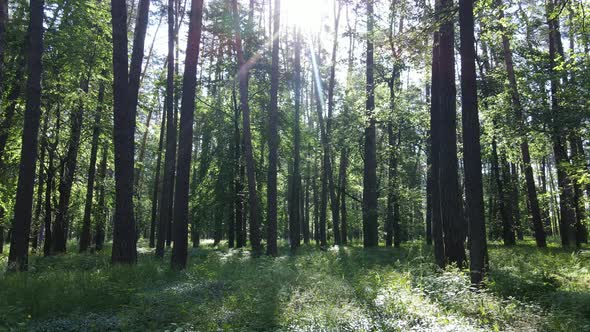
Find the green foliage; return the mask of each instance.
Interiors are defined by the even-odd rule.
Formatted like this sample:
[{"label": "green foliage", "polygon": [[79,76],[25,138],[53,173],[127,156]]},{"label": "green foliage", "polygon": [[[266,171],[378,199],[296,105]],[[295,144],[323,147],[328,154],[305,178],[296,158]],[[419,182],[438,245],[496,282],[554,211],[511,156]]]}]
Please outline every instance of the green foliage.
[{"label": "green foliage", "polygon": [[96,254],[73,254],[48,258],[32,257],[32,270],[25,274],[11,274],[0,276],[0,329],[43,331],[161,330],[196,331],[211,330],[247,331],[275,330],[296,331],[340,330],[345,331],[398,331],[421,330],[476,331],[582,331],[590,328],[590,280],[589,276],[590,258],[587,251],[572,253],[555,248],[539,250],[530,243],[512,248],[490,245],[491,271],[487,289],[471,290],[465,272],[451,269],[439,273],[432,262],[431,249],[414,241],[399,249],[378,249],[366,250],[356,246],[329,249],[326,253],[305,245],[297,254],[275,258],[249,258],[249,251],[229,250],[224,246],[213,248],[208,241],[203,248],[191,250],[188,270],[180,273],[170,271],[167,264],[155,260],[149,249],[141,247],[138,266],[109,266],[109,250]]}]

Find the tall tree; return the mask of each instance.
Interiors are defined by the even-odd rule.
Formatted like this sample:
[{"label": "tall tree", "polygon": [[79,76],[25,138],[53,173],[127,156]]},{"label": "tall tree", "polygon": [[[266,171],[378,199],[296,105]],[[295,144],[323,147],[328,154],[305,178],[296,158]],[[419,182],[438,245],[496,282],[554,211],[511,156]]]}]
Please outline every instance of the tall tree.
[{"label": "tall tree", "polygon": [[169,235],[169,226],[172,221],[172,215],[174,192],[174,184],[176,160],[176,144],[177,134],[174,101],[174,66],[175,62],[174,53],[174,43],[175,39],[174,30],[174,0],[168,0],[168,45],[167,68],[165,105],[166,113],[166,148],[164,166],[164,171],[160,207],[159,220],[155,253],[157,257],[163,258],[165,242]]},{"label": "tall tree", "polygon": [[28,32],[27,68],[26,99],[25,111],[17,190],[14,209],[14,221],[11,236],[10,249],[7,268],[10,271],[26,271],[28,267],[28,249],[32,210],[33,194],[38,141],[38,134],[40,123],[41,83],[43,43],[43,14],[44,0],[30,0],[30,20]]},{"label": "tall tree", "polygon": [[559,29],[559,11],[555,8],[556,2],[553,0],[546,0],[546,13],[549,30],[549,62],[550,78],[551,112],[552,121],[551,136],[556,165],[559,190],[560,224],[560,234],[562,246],[576,246],[575,223],[575,206],[573,186],[570,178],[566,169],[569,163],[564,132],[567,126],[563,121],[561,107],[559,99],[560,83],[560,79],[555,69],[558,54],[564,52],[559,52],[561,35]]},{"label": "tall tree", "polygon": [[337,198],[332,166],[331,139],[334,108],[335,103],[334,99],[336,80],[335,76],[336,70],[339,33],[339,25],[342,7],[339,3],[339,1],[334,1],[334,38],[332,46],[332,50],[330,68],[330,73],[328,85],[328,103],[326,125],[326,138],[328,149],[325,153],[328,155],[324,159],[328,162],[324,166],[327,173],[330,198],[331,203],[332,221],[334,237],[334,243],[337,245],[341,245],[340,218],[339,202]]},{"label": "tall tree", "polygon": [[186,267],[188,243],[189,192],[190,165],[191,161],[195,99],[197,80],[197,66],[199,57],[203,8],[203,0],[191,0],[191,14],[190,18],[183,81],[183,89],[181,107],[178,159],[176,176],[176,180],[174,220],[174,233],[173,237],[174,243],[171,260],[172,267],[176,269],[183,269]]},{"label": "tall tree", "polygon": [[242,112],[243,128],[243,137],[244,155],[246,166],[246,171],[248,182],[248,194],[250,227],[250,240],[254,254],[259,254],[261,250],[259,222],[259,204],[256,183],[255,166],[253,154],[250,121],[250,112],[248,100],[249,72],[254,63],[250,61],[246,62],[244,58],[242,43],[240,21],[240,15],[238,8],[237,0],[232,0],[232,6],[235,40],[234,46],[236,53],[238,68],[238,80],[240,99],[240,107]]},{"label": "tall tree", "polygon": [[[301,137],[300,123],[301,93],[301,38],[299,28],[295,30],[294,60],[294,99],[295,114],[294,125],[294,129],[293,170],[290,201],[294,206],[298,206],[304,202],[300,202],[302,192],[301,187],[300,155]],[[294,250],[300,246],[301,222],[303,215],[300,215],[300,209],[294,208],[290,210],[289,220],[290,240],[291,249]],[[306,227],[303,226],[304,240],[309,241],[309,233],[306,234]]]},{"label": "tall tree", "polygon": [[86,191],[86,198],[85,203],[82,229],[82,233],[80,237],[79,251],[83,252],[87,250],[90,244],[91,238],[91,215],[93,203],[93,199],[95,178],[99,139],[101,128],[101,116],[104,97],[104,93],[105,87],[102,81],[99,88],[98,102],[94,117],[94,123],[92,135],[91,150],[90,161],[88,171],[88,177]]},{"label": "tall tree", "polygon": [[440,93],[438,97],[440,117],[440,130],[439,134],[440,144],[439,158],[440,166],[439,173],[441,208],[443,223],[445,251],[445,256],[448,262],[463,266],[465,259],[465,254],[463,240],[463,225],[461,212],[462,204],[460,199],[457,152],[456,125],[456,97],[454,43],[454,26],[452,18],[449,14],[452,6],[452,0],[441,0],[441,6],[442,20],[439,32],[440,43],[439,84]]},{"label": "tall tree", "polygon": [[139,89],[139,85],[149,11],[150,0],[140,0],[138,6],[138,12],[134,35],[130,65],[128,67],[128,46],[126,22],[127,18],[127,9],[125,0],[113,0],[111,4],[113,38],[113,68],[114,78],[113,83],[114,123],[115,167],[115,211],[113,233],[113,246],[111,259],[112,263],[134,264],[137,260],[136,241],[136,230],[133,203],[134,179],[134,145],[135,123]]},{"label": "tall tree", "polygon": [[[502,36],[502,41],[504,60],[508,77],[510,94],[514,113],[516,117],[518,133],[520,140],[520,147],[524,169],[527,190],[534,230],[536,243],[538,247],[546,247],[546,235],[543,227],[536,188],[534,178],[530,155],[529,142],[525,128],[525,119],[523,113],[518,87],[514,70],[514,65],[510,41],[506,29],[503,24],[499,24],[499,29]],[[504,21],[504,14],[501,0],[497,0],[496,4],[499,8],[499,17],[500,21]]]},{"label": "tall tree", "polygon": [[483,187],[481,153],[479,120],[477,94],[477,86],[475,60],[476,56],[474,31],[473,0],[459,0],[460,39],[461,43],[460,51],[461,57],[461,95],[464,163],[465,183],[465,190],[470,247],[470,279],[473,284],[479,284],[483,279],[485,272],[485,262],[487,251],[484,209]]},{"label": "tall tree", "polygon": [[156,246],[156,227],[158,213],[158,209],[159,203],[162,198],[162,181],[161,176],[162,152],[164,143],[164,139],[166,124],[166,108],[164,105],[161,121],[159,138],[158,143],[158,147],[156,161],[156,165],[152,195],[152,200],[149,244],[150,249]]},{"label": "tall tree", "polygon": [[102,250],[105,237],[105,229],[106,209],[105,205],[106,193],[105,183],[106,179],[107,166],[108,150],[107,141],[105,140],[102,146],[102,156],[98,171],[98,183],[97,188],[98,196],[95,214],[95,223],[94,240],[96,251]]},{"label": "tall tree", "polygon": [[280,0],[275,0],[273,20],[274,27],[272,37],[273,41],[271,71],[270,104],[269,115],[269,159],[268,172],[267,195],[268,220],[267,227],[267,256],[278,256],[277,239],[277,176],[278,146],[279,142],[278,135],[278,99],[279,77],[279,44],[280,22]]},{"label": "tall tree", "polygon": [[378,246],[378,212],[377,189],[377,168],[376,145],[376,121],[374,111],[375,107],[374,82],[374,50],[373,37],[374,17],[373,0],[367,0],[367,38],[366,61],[366,121],[364,133],[364,162],[363,185],[363,221],[364,247],[373,247]]}]

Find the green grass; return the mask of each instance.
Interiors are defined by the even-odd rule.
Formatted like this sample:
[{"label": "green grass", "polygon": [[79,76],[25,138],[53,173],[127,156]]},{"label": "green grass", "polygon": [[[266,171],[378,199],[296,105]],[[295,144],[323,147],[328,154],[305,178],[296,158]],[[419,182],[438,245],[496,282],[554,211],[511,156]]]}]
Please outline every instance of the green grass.
[{"label": "green grass", "polygon": [[[324,253],[312,246],[304,247],[295,255],[288,255],[288,250],[282,246],[283,255],[277,258],[251,258],[248,251],[214,248],[209,245],[190,251],[189,269],[179,273],[170,270],[168,256],[164,262],[157,261],[146,247],[141,247],[138,266],[109,266],[109,250],[96,254],[70,254],[51,258],[31,257],[29,273],[0,275],[0,330],[67,331],[155,330],[186,331],[437,331],[590,331],[590,253],[587,249],[573,253],[556,248],[538,249],[528,242],[511,248],[490,244],[491,271],[486,291],[470,290],[466,272],[457,270],[437,271],[432,262],[431,248],[418,243],[409,243],[398,249],[381,248],[366,250],[356,246],[330,249]],[[0,259],[3,270],[6,259],[5,253]]]}]

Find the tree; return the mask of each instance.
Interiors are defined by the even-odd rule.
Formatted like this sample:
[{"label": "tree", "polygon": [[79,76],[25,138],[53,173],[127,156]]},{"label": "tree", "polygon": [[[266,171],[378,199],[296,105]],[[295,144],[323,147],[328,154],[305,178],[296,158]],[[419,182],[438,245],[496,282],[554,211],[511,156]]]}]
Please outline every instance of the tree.
[{"label": "tree", "polygon": [[234,26],[235,40],[234,46],[236,53],[238,68],[238,79],[240,106],[242,112],[243,128],[243,137],[244,155],[246,166],[246,172],[248,183],[248,194],[250,226],[250,240],[253,251],[257,254],[261,252],[259,221],[259,204],[256,189],[255,165],[253,156],[252,141],[250,123],[250,111],[248,103],[248,88],[249,72],[253,62],[246,62],[244,58],[242,44],[240,22],[240,16],[238,11],[237,0],[232,0],[233,22]]},{"label": "tree", "polygon": [[[302,191],[301,189],[300,152],[301,140],[300,119],[301,97],[301,37],[299,29],[295,30],[294,61],[294,99],[295,114],[294,125],[294,130],[293,169],[290,202],[297,207],[301,204],[300,199]],[[302,215],[299,208],[292,208],[289,217],[289,234],[291,250],[295,250],[300,246],[301,224]],[[309,242],[309,228],[303,226],[304,240],[305,244]]]},{"label": "tree", "polygon": [[79,251],[83,252],[87,250],[90,244],[91,236],[91,215],[93,203],[93,199],[95,178],[99,139],[101,127],[101,121],[102,105],[104,98],[104,91],[105,89],[103,81],[99,87],[98,104],[94,117],[94,125],[92,135],[90,163],[88,171],[88,177],[86,191],[86,198],[85,202],[82,232],[80,239]]},{"label": "tree", "polygon": [[203,0],[192,0],[187,47],[183,80],[183,88],[181,108],[178,159],[176,175],[175,205],[174,216],[174,232],[173,239],[174,243],[171,261],[172,267],[176,269],[183,269],[186,267],[188,243],[189,191],[190,168],[192,149],[193,127],[197,78],[197,65],[199,57],[202,19],[203,13]]},{"label": "tree", "polygon": [[[267,226],[267,256],[278,256],[277,241],[277,180],[278,138],[278,99],[279,77],[279,44],[280,22],[280,0],[275,0],[274,8],[273,23],[274,24],[273,35],[271,74],[270,106],[269,115],[269,156],[267,194],[268,221]],[[299,208],[291,208],[296,210]]]},{"label": "tree", "polygon": [[476,55],[475,50],[473,7],[473,0],[460,0],[459,5],[460,36],[461,44],[460,50],[461,56],[461,93],[464,165],[465,179],[465,188],[467,211],[467,216],[469,224],[470,254],[470,279],[473,284],[480,284],[485,274],[485,265],[487,250],[484,208],[480,134],[477,98],[477,86],[475,60]]},{"label": "tree", "polygon": [[376,145],[376,121],[374,113],[375,105],[373,65],[374,66],[373,52],[374,54],[373,35],[374,18],[373,15],[373,0],[367,0],[367,40],[366,63],[366,117],[367,117],[364,134],[364,162],[363,185],[363,221],[364,247],[373,247],[378,246],[378,219],[377,184],[377,168]]},{"label": "tree", "polygon": [[140,76],[149,11],[150,0],[140,0],[138,7],[138,13],[134,36],[131,62],[128,69],[127,40],[127,30],[126,26],[127,14],[126,2],[121,0],[113,0],[111,9],[113,37],[113,68],[114,78],[113,82],[115,167],[115,210],[113,234],[113,247],[111,259],[112,263],[133,264],[137,261],[136,242],[136,233],[133,204],[134,148],[135,121],[138,98]]},{"label": "tree", "polygon": [[174,0],[168,0],[168,44],[167,67],[166,90],[165,102],[166,118],[166,147],[161,201],[160,204],[159,221],[157,234],[156,251],[156,257],[163,258],[165,242],[168,237],[169,226],[172,222],[174,190],[174,185],[176,161],[176,145],[177,133],[176,126],[177,122],[175,117],[174,106],[174,65],[175,61],[174,54],[174,42],[175,38],[174,33]]},{"label": "tree", "polygon": [[[513,108],[517,123],[518,129],[518,136],[520,139],[520,147],[524,169],[526,183],[535,236],[536,243],[538,247],[546,247],[546,237],[541,219],[541,215],[533,173],[530,154],[529,142],[525,128],[525,122],[520,99],[516,77],[514,71],[514,66],[510,41],[509,37],[503,25],[500,25],[499,29],[502,36],[502,41],[504,60],[508,77],[510,94]],[[500,6],[499,13],[499,19],[502,21],[504,17],[501,0],[498,0],[496,4]]]},{"label": "tree", "polygon": [[43,43],[43,14],[44,0],[30,0],[30,20],[28,33],[27,68],[26,98],[25,115],[22,137],[22,142],[18,181],[14,210],[14,220],[11,237],[10,250],[7,267],[8,271],[28,271],[28,250],[30,229],[32,214],[32,208],[36,161],[38,148],[38,134],[40,123],[41,83]]}]

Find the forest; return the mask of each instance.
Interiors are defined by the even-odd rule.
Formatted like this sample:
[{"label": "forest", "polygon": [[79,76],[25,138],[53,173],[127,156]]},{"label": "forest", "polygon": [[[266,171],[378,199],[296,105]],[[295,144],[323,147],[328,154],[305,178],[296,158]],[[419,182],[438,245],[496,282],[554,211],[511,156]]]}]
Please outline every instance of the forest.
[{"label": "forest", "polygon": [[590,331],[590,1],[579,0],[0,0],[0,331]]}]

